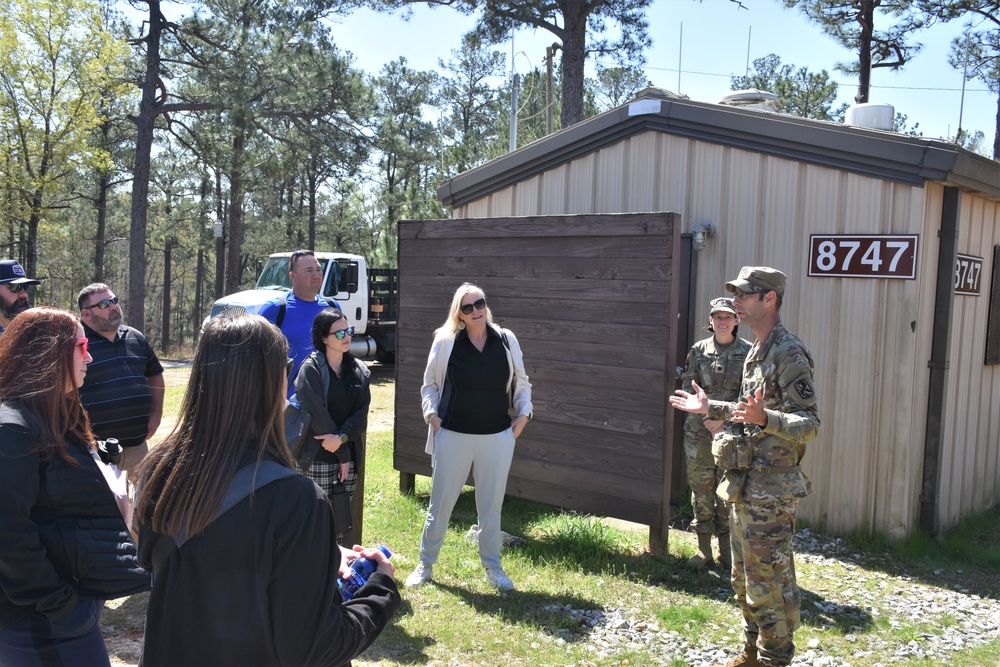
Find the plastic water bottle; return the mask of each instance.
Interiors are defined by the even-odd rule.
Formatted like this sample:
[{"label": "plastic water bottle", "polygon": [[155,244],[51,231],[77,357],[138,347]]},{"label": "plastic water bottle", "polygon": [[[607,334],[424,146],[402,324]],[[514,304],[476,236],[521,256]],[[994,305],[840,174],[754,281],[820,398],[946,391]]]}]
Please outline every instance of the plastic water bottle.
[{"label": "plastic water bottle", "polygon": [[[342,577],[337,579],[337,585],[344,601],[348,600],[366,583],[368,579],[378,568],[378,563],[363,556],[354,560],[349,570],[350,576],[346,579]],[[386,558],[391,558],[392,555],[389,549],[383,545],[376,547],[384,554]]]}]

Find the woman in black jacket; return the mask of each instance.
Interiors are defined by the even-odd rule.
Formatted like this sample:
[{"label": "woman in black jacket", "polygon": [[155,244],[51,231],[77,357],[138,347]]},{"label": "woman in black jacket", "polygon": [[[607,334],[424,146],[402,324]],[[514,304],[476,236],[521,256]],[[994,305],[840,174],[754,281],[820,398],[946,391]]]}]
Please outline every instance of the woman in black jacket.
[{"label": "woman in black jacket", "polygon": [[110,665],[99,624],[104,601],[149,589],[149,575],[137,565],[136,550],[115,499],[100,468],[98,449],[78,392],[91,359],[83,329],[75,315],[53,308],[35,308],[18,315],[0,338],[0,568],[0,664],[26,666],[63,665]]},{"label": "woman in black jacket", "polygon": [[[145,667],[193,665],[278,665],[319,667],[344,665],[367,648],[385,628],[402,601],[393,579],[394,566],[374,548],[343,553],[335,542],[336,524],[326,495],[309,479],[290,470],[294,465],[284,439],[282,412],[285,398],[287,344],[279,329],[258,315],[223,315],[211,319],[198,345],[178,424],[172,434],[146,457],[138,469],[139,495],[135,511],[139,526],[140,562],[152,568],[154,583],[147,610],[142,663]],[[342,563],[352,561],[360,552],[378,562],[378,569],[350,600],[344,603],[336,585]],[[277,467],[286,475],[249,492],[249,488],[226,510],[239,477],[264,478]]]},{"label": "woman in black jacket", "polygon": [[[337,486],[342,483],[353,504],[359,474],[363,467],[363,455],[371,397],[368,367],[349,352],[354,329],[340,310],[326,309],[316,316],[312,329],[312,339],[315,350],[301,365],[295,378],[295,394],[305,412],[310,415],[309,435],[298,463],[301,469],[332,498]],[[355,533],[352,529],[338,536],[338,543],[353,544]]]}]

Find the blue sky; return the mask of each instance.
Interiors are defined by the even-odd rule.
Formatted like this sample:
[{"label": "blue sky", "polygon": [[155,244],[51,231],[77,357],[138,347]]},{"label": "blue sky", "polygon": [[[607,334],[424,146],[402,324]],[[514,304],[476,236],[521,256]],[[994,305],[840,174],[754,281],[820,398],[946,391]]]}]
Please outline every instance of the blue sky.
[{"label": "blue sky", "polygon": [[[655,0],[647,13],[654,45],[647,52],[646,74],[654,85],[685,94],[696,100],[715,102],[730,89],[730,77],[745,73],[749,46],[750,60],[775,52],[786,63],[816,71],[827,69],[840,86],[838,102],[851,103],[856,92],[856,78],[834,70],[835,63],[854,60],[852,56],[796,10],[785,10],[777,0],[743,0],[745,10],[726,0]],[[437,69],[438,58],[446,60],[475,21],[450,9],[417,6],[408,22],[398,15],[378,14],[364,9],[334,22],[333,31],[338,47],[353,54],[358,67],[375,74],[384,64],[403,55],[416,70]],[[924,45],[922,51],[898,74],[882,69],[873,70],[870,101],[888,103],[907,116],[911,125],[916,122],[925,136],[939,138],[954,136],[958,127],[961,102],[962,74],[946,62],[952,37],[962,33],[966,22],[937,25],[918,34],[917,40]],[[983,130],[988,148],[992,146],[998,99],[980,80],[967,82],[961,126],[970,131]],[[545,46],[557,41],[549,32],[521,30],[501,48],[518,73],[544,66]]]}]

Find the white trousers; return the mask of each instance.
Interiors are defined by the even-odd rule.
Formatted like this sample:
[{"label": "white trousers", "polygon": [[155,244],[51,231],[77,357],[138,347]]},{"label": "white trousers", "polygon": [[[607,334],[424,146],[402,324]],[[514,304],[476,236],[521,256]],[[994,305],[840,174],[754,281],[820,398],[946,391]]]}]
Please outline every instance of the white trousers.
[{"label": "white trousers", "polygon": [[431,565],[435,563],[446,534],[451,513],[472,470],[479,527],[479,552],[482,565],[487,568],[499,567],[501,544],[500,533],[501,511],[515,444],[512,428],[502,432],[485,435],[467,434],[441,429],[436,435],[436,453],[432,476],[432,486],[429,507],[422,534],[420,550],[420,562]]}]

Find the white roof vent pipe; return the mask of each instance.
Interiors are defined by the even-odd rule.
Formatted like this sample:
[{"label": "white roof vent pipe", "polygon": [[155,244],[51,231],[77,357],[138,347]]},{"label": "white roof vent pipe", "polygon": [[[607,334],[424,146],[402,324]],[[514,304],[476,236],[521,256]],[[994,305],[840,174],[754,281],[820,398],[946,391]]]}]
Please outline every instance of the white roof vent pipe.
[{"label": "white roof vent pipe", "polygon": [[853,105],[846,110],[844,125],[888,131],[894,130],[895,111],[893,105],[882,103],[863,103]]},{"label": "white roof vent pipe", "polygon": [[741,108],[762,110],[764,111],[775,112],[779,111],[776,94],[770,92],[757,89],[747,89],[743,90],[733,91],[725,95],[719,100],[719,104]]}]

